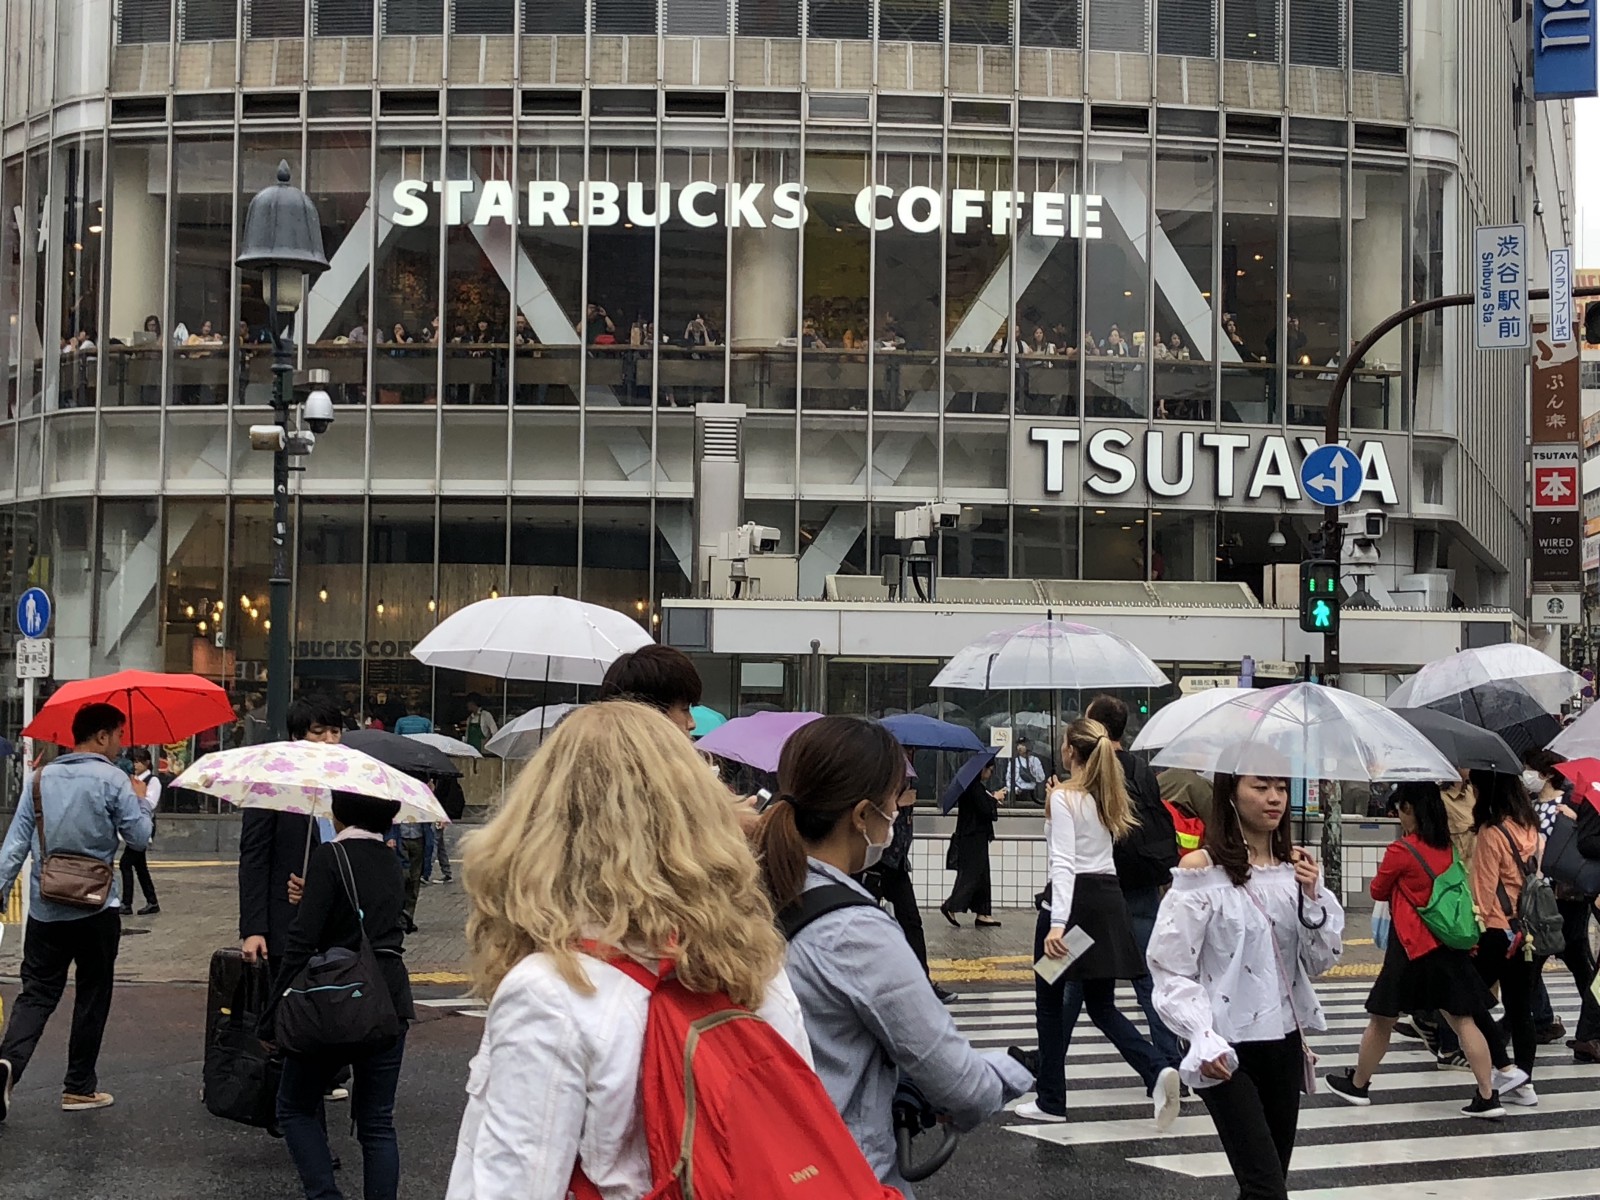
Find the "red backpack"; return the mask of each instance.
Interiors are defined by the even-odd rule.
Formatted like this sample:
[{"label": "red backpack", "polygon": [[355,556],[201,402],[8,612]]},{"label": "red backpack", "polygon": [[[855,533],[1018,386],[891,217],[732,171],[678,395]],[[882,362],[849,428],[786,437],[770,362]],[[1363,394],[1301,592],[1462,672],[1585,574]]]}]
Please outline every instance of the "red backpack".
[{"label": "red backpack", "polygon": [[[606,960],[651,992],[641,1061],[640,1094],[654,1185],[645,1200],[783,1200],[898,1200],[902,1193],[879,1182],[814,1071],[770,1025],[722,993],[698,994],[681,985],[664,961],[658,974],[627,957]],[[600,1191],[583,1174],[579,1163],[569,1186],[574,1200],[600,1200]]]}]

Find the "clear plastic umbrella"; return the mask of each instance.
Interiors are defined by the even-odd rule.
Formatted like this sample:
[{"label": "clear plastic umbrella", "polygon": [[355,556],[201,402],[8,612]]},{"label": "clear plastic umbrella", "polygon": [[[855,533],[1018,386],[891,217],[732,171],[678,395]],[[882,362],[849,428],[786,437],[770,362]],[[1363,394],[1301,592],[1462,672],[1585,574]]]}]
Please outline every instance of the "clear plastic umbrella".
[{"label": "clear plastic umbrella", "polygon": [[1166,745],[1196,721],[1215,709],[1237,697],[1255,694],[1256,689],[1250,688],[1227,687],[1208,689],[1183,696],[1160,709],[1148,718],[1131,747],[1135,751],[1156,749]]},{"label": "clear plastic umbrella", "polygon": [[432,747],[449,756],[471,758],[482,758],[480,751],[466,742],[451,736],[434,732],[400,735]]},{"label": "clear plastic umbrella", "polygon": [[1148,688],[1165,686],[1170,682],[1152,660],[1126,639],[1092,626],[1050,619],[1020,629],[992,634],[961,649],[932,680],[931,687],[979,690]]},{"label": "clear plastic umbrella", "polygon": [[1236,696],[1187,726],[1154,757],[1154,765],[1217,773],[1281,776],[1292,778],[1386,782],[1457,780],[1457,768],[1423,735],[1396,713],[1360,696],[1312,683],[1296,683]]},{"label": "clear plastic umbrella", "polygon": [[504,725],[485,743],[484,751],[505,759],[524,759],[532,757],[548,734],[566,715],[578,706],[570,704],[556,704],[532,709]]},{"label": "clear plastic umbrella", "polygon": [[[1510,685],[1529,696],[1548,713],[1554,713],[1585,686],[1583,678],[1533,647],[1514,643],[1467,649],[1424,666],[1389,697],[1389,705],[1394,708],[1435,707],[1487,728],[1496,728],[1491,720],[1479,719],[1474,713],[1474,694],[1488,687],[1492,696]],[[1458,696],[1463,698],[1459,709],[1442,707],[1439,702]]]}]

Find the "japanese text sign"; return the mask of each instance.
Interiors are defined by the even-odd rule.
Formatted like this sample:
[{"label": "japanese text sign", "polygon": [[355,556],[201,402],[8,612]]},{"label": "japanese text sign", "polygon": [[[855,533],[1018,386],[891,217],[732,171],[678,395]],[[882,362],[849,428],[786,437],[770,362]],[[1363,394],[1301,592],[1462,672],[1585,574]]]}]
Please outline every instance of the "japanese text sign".
[{"label": "japanese text sign", "polygon": [[1475,229],[1473,266],[1475,346],[1479,349],[1526,349],[1530,343],[1530,324],[1528,311],[1527,237],[1523,225],[1479,226]]}]

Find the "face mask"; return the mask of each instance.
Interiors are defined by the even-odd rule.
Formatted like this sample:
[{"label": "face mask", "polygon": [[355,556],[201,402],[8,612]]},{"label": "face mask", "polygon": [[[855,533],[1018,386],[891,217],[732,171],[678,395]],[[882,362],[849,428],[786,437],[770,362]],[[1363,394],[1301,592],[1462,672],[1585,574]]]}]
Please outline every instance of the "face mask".
[{"label": "face mask", "polygon": [[1524,786],[1531,796],[1538,796],[1543,790],[1545,785],[1543,777],[1538,771],[1532,770],[1523,771],[1521,778]]},{"label": "face mask", "polygon": [[872,809],[881,816],[885,816],[890,822],[889,831],[882,843],[874,843],[864,829],[862,835],[866,841],[866,854],[862,870],[866,870],[878,865],[893,839],[895,817],[884,813],[874,805]]}]

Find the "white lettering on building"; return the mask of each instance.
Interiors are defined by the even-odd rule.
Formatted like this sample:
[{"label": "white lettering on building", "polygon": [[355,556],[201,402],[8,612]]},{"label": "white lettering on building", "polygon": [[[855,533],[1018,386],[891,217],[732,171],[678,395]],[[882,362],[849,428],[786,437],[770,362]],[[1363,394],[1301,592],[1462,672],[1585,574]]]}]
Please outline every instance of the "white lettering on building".
[{"label": "white lettering on building", "polygon": [[[1540,51],[1561,47],[1587,47],[1590,43],[1588,0],[1540,0],[1540,5],[1545,11],[1539,21]],[[1566,22],[1578,22],[1578,28],[1569,33],[1562,25]]]}]

